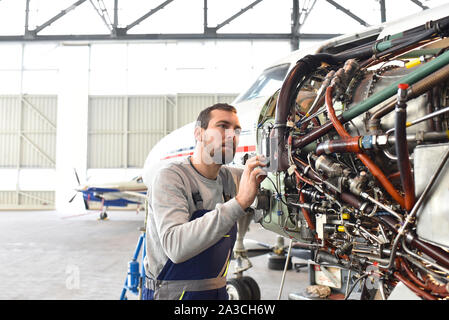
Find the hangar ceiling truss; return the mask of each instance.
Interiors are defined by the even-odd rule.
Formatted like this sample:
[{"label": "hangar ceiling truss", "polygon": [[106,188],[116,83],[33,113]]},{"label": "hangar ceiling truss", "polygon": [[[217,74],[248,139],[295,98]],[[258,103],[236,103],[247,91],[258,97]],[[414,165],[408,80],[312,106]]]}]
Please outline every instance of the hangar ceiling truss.
[{"label": "hangar ceiling truss", "polygon": [[[161,10],[179,0],[163,0],[156,6],[133,21],[123,21],[120,16],[119,0],[109,0],[108,4],[114,3],[107,8],[103,0],[81,0],[75,1],[55,15],[41,22],[33,28],[29,28],[29,19],[31,15],[30,4],[35,0],[26,0],[24,16],[24,33],[20,35],[0,35],[0,41],[80,41],[137,40],[257,40],[290,40],[292,49],[297,49],[300,40],[324,40],[339,35],[330,33],[304,33],[300,31],[310,13],[313,9],[317,0],[292,0],[291,15],[291,31],[287,33],[233,33],[219,32],[221,28],[231,23],[265,1],[261,0],[249,1],[245,7],[235,9],[235,13],[213,27],[208,22],[208,0],[203,0],[203,32],[195,33],[133,33],[129,31],[156,14],[162,14]],[[77,9],[80,5],[88,6],[97,12],[97,16],[102,20],[106,28],[104,33],[98,34],[43,34],[42,31],[57,21],[64,19],[69,12]],[[341,11],[364,26],[368,26],[367,22],[336,1],[332,0],[324,0],[330,5]],[[386,20],[385,0],[374,0],[380,4],[381,22]],[[420,0],[409,0],[423,9],[427,8]]]}]

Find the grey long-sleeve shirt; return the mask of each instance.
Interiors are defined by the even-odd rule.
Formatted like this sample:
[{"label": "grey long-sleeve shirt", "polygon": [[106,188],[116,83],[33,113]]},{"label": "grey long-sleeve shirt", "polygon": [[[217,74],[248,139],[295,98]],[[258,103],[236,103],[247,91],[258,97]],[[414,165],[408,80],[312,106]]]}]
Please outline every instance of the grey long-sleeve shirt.
[{"label": "grey long-sleeve shirt", "polygon": [[[148,211],[146,237],[147,250],[144,264],[147,274],[155,280],[169,258],[175,263],[181,263],[195,256],[219,241],[232,227],[245,212],[234,198],[224,203],[223,194],[223,183],[226,183],[235,194],[235,185],[230,169],[221,166],[226,181],[222,181],[221,174],[214,180],[208,179],[197,172],[186,157],[182,162],[173,162],[159,170],[148,189]],[[193,213],[197,209],[192,197],[193,190],[190,182],[193,177],[195,182],[203,200],[203,209],[211,210],[203,216],[192,221],[188,221]]]}]

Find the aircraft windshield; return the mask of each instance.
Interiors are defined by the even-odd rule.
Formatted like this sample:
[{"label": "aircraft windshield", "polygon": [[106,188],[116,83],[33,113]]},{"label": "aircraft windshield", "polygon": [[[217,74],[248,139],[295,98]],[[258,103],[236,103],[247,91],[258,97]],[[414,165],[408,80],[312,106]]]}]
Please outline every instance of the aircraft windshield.
[{"label": "aircraft windshield", "polygon": [[289,64],[287,63],[270,68],[263,71],[262,73],[247,91],[242,94],[236,101],[236,103],[249,100],[254,99],[259,97],[273,94],[276,90],[280,88],[289,68]]}]

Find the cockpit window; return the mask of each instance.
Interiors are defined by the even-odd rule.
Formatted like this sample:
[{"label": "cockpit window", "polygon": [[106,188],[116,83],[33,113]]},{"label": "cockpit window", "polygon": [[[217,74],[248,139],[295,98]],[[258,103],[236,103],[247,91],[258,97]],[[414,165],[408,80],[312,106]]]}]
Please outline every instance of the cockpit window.
[{"label": "cockpit window", "polygon": [[263,71],[262,73],[247,91],[246,91],[237,98],[236,103],[253,99],[263,96],[272,95],[276,90],[280,88],[289,68],[289,64],[287,63],[270,68]]}]

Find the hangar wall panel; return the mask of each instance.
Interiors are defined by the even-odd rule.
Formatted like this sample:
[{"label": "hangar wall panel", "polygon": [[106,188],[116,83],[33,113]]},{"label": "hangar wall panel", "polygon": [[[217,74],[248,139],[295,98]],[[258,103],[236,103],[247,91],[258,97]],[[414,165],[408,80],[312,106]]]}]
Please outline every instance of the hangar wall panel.
[{"label": "hangar wall panel", "polygon": [[55,168],[56,147],[57,96],[32,96],[23,96],[22,99],[22,148],[21,167]]},{"label": "hangar wall panel", "polygon": [[[89,96],[88,139],[87,145],[88,153],[87,168],[142,168],[149,151],[165,135],[186,124],[195,120],[200,110],[217,102],[232,102],[237,94],[180,94],[176,95],[165,95],[105,96]],[[22,175],[25,170],[35,169],[40,170],[55,170],[57,113],[57,95],[1,95],[0,101],[0,169],[17,170],[11,175],[13,179],[6,189],[0,190],[0,209],[49,209],[54,208],[55,192],[44,188],[39,191],[30,191],[25,184],[29,184],[30,174]]]},{"label": "hangar wall panel", "polygon": [[29,183],[27,175],[21,174],[29,168],[49,170],[55,169],[56,145],[57,96],[53,95],[1,95],[0,100],[0,169],[8,169],[10,181],[2,186],[8,190],[0,190],[0,208],[7,209],[50,209],[54,207],[54,191],[24,191],[21,186]]},{"label": "hangar wall panel", "polygon": [[87,168],[97,168],[102,167],[107,168],[118,167],[122,167],[123,143],[123,134],[125,126],[123,122],[126,97],[109,96],[89,97],[88,126],[88,151]]},{"label": "hangar wall panel", "polygon": [[127,167],[142,167],[149,150],[149,146],[152,146],[164,136],[165,136],[169,129],[168,118],[170,102],[168,96],[136,96],[129,98],[128,109],[128,124],[127,147],[126,153],[127,161]]},{"label": "hangar wall panel", "polygon": [[7,168],[24,168],[28,167],[39,168],[54,168],[55,162],[56,125],[57,105],[57,96],[14,95],[16,96],[0,96],[0,151],[2,155],[0,158],[0,167]]},{"label": "hangar wall panel", "polygon": [[177,94],[179,95],[123,96],[89,96],[88,158],[87,168],[141,168],[150,150],[162,137],[176,129],[195,120],[199,112],[206,107],[218,102],[231,103],[237,95],[233,94]]},{"label": "hangar wall panel", "polygon": [[0,166],[4,168],[14,168],[18,166],[19,162],[19,155],[20,145],[19,136],[21,125],[21,104],[18,96],[0,96],[0,154],[2,155],[0,158]]},{"label": "hangar wall panel", "polygon": [[223,95],[211,94],[177,94],[177,112],[178,110],[177,119],[177,128],[181,127],[195,120],[200,111],[205,108],[219,102],[227,103],[231,103],[235,99],[236,95],[228,94],[229,95],[221,94]]},{"label": "hangar wall panel", "polygon": [[55,192],[53,191],[0,191],[0,209],[54,209]]}]

